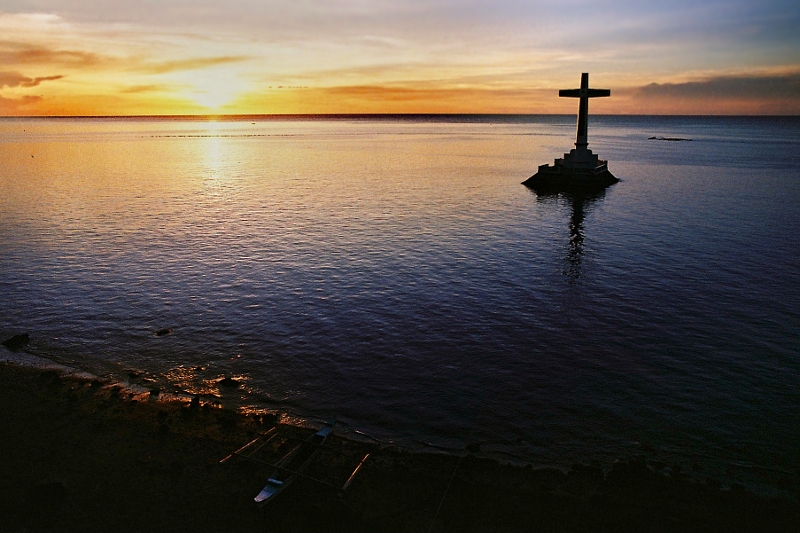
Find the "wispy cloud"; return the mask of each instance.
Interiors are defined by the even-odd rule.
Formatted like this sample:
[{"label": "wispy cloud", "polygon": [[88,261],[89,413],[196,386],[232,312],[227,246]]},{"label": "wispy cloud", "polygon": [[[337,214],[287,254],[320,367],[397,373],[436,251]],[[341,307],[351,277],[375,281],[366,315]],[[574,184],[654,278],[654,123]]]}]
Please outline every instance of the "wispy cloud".
[{"label": "wispy cloud", "polygon": [[201,69],[221,65],[245,61],[251,58],[244,56],[219,56],[217,57],[201,57],[159,62],[145,62],[133,65],[131,70],[137,70],[153,74],[161,74],[181,71]]},{"label": "wispy cloud", "polygon": [[23,66],[40,65],[53,65],[77,67],[88,67],[95,66],[102,61],[98,53],[75,50],[66,50],[41,46],[36,46],[21,42],[5,41],[0,41],[0,63],[7,65]]},{"label": "wispy cloud", "polygon": [[160,84],[147,84],[145,85],[138,85],[128,86],[123,88],[118,91],[121,94],[136,94],[145,93],[166,92],[171,90],[174,88],[172,86]]},{"label": "wispy cloud", "polygon": [[62,79],[65,76],[59,75],[47,76],[31,78],[23,75],[17,72],[0,72],[0,88],[9,87],[9,88],[18,87],[23,87],[25,88],[38,86],[41,82]]}]

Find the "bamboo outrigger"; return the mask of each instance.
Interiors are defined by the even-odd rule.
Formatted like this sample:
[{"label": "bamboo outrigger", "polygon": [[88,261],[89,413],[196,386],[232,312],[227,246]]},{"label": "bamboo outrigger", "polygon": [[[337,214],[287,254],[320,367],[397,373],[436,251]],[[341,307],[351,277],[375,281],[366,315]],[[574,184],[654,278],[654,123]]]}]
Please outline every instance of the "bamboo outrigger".
[{"label": "bamboo outrigger", "polygon": [[331,419],[325,426],[305,440],[294,446],[277,461],[273,463],[254,457],[258,451],[277,437],[276,428],[272,428],[266,433],[259,436],[224,458],[219,463],[224,463],[235,457],[255,462],[275,469],[260,492],[255,496],[254,502],[262,507],[273,500],[280,494],[297,478],[304,478],[334,489],[338,491],[344,491],[349,487],[368,458],[370,454],[364,455],[343,485],[339,486],[303,473],[313,461],[321,450],[328,437],[333,431],[335,420]]}]

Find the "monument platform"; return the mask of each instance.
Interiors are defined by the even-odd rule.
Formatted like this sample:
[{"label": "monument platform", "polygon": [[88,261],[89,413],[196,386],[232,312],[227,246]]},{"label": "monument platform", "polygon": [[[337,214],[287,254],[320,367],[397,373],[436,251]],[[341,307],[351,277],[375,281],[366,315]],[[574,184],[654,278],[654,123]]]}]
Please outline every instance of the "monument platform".
[{"label": "monument platform", "polygon": [[573,150],[563,158],[556,159],[552,165],[548,164],[540,165],[536,174],[527,179],[523,184],[534,189],[546,192],[556,192],[561,189],[566,191],[575,190],[591,190],[604,188],[620,181],[608,169],[608,162],[600,159],[593,154],[593,162],[577,165],[567,163],[569,156],[574,154],[575,150]]},{"label": "monument platform", "polygon": [[610,90],[604,89],[590,89],[588,85],[588,73],[582,73],[581,89],[562,90],[558,92],[560,97],[578,97],[580,100],[575,148],[561,158],[555,160],[553,165],[540,165],[536,174],[522,183],[538,192],[581,191],[589,191],[602,189],[620,181],[608,169],[608,162],[601,159],[588,148],[588,99],[592,97],[603,97],[610,96]]}]

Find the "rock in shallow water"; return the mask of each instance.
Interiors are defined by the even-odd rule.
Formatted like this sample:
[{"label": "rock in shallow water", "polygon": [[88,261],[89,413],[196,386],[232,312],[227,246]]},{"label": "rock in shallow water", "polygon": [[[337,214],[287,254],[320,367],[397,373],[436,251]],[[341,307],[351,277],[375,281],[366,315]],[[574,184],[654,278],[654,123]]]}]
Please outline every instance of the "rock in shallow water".
[{"label": "rock in shallow water", "polygon": [[21,350],[24,346],[28,344],[29,340],[29,336],[26,332],[25,334],[21,334],[15,335],[8,339],[2,342],[3,346],[12,351],[17,351]]},{"label": "rock in shallow water", "polygon": [[218,383],[218,385],[223,387],[230,388],[237,388],[240,386],[240,382],[238,380],[228,377],[221,379]]}]

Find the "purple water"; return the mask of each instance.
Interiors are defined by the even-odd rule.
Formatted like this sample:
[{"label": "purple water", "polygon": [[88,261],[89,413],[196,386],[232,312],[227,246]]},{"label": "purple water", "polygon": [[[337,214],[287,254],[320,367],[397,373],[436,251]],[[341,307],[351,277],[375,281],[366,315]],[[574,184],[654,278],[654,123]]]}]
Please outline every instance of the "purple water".
[{"label": "purple water", "polygon": [[[596,460],[601,464],[641,454],[756,483],[772,481],[800,469],[800,124],[799,118],[691,117],[590,117],[589,142],[622,181],[595,198],[539,197],[519,183],[573,146],[574,117],[494,116],[445,120],[428,117],[322,120],[30,119],[0,118],[0,337],[29,332],[31,352],[99,374],[134,378],[136,382],[315,421],[337,415],[342,429],[417,449],[429,444],[459,450],[469,441],[481,443],[482,453],[519,461],[560,466]],[[221,391],[214,382],[225,375],[243,379],[245,387]],[[649,140],[651,136],[689,138],[679,142]],[[173,330],[168,336],[153,335],[160,327]]]}]

